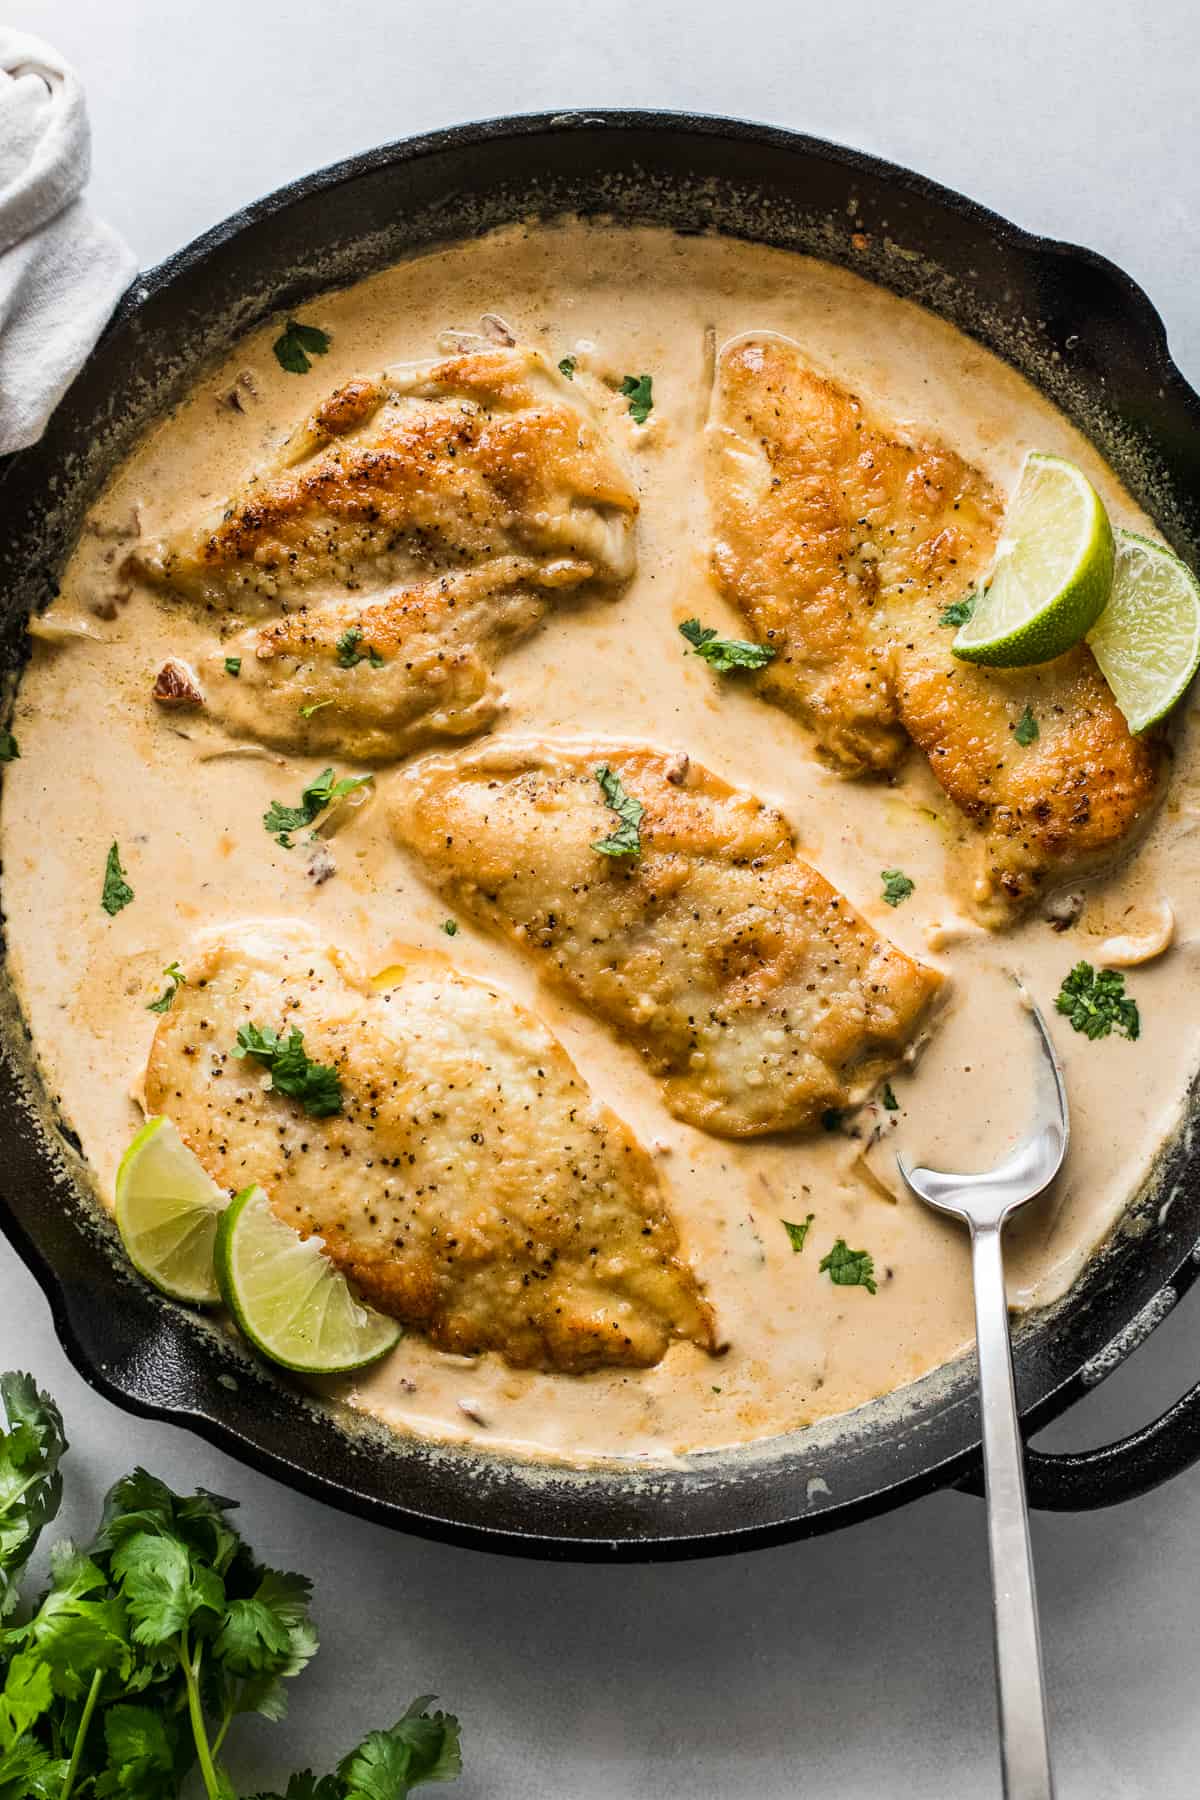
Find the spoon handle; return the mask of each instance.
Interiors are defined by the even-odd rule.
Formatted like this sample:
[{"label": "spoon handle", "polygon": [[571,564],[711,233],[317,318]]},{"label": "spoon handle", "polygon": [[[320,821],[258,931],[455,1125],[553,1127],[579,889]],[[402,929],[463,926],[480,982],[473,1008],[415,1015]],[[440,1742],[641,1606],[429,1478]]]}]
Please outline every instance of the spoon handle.
[{"label": "spoon handle", "polygon": [[1004,1794],[1007,1800],[1053,1800],[1044,1680],[1020,1436],[1014,1385],[1000,1231],[998,1224],[973,1227],[972,1248],[983,1446],[994,1610],[995,1647]]}]

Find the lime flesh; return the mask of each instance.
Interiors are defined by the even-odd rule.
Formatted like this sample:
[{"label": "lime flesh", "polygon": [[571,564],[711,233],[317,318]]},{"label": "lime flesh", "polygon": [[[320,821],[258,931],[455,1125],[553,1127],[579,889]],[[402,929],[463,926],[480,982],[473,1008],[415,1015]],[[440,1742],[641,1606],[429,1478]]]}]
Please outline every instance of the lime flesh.
[{"label": "lime flesh", "polygon": [[1131,731],[1138,734],[1161,720],[1181,699],[1200,663],[1200,584],[1189,568],[1163,546],[1129,531],[1117,530],[1114,578],[1109,602],[1087,639]]},{"label": "lime flesh", "polygon": [[1114,559],[1113,534],[1101,499],[1081,471],[1063,458],[1033,452],[1027,457],[1008,509],[992,578],[952,643],[956,658],[989,666],[1023,666],[1052,660],[1080,642],[1098,619],[1110,596]]},{"label": "lime flesh", "polygon": [[166,1295],[195,1304],[215,1304],[221,1299],[213,1267],[213,1253],[220,1217],[228,1203],[227,1194],[218,1188],[184,1144],[168,1117],[151,1118],[131,1141],[117,1172],[115,1209],[117,1224],[127,1253],[135,1268]]},{"label": "lime flesh", "polygon": [[319,1237],[304,1238],[277,1218],[263,1189],[254,1185],[238,1193],[221,1220],[215,1251],[215,1265],[221,1293],[246,1338],[268,1359],[292,1370],[310,1374],[334,1374],[364,1367],[392,1350],[402,1333],[396,1322],[359,1302],[348,1283],[324,1254]]}]

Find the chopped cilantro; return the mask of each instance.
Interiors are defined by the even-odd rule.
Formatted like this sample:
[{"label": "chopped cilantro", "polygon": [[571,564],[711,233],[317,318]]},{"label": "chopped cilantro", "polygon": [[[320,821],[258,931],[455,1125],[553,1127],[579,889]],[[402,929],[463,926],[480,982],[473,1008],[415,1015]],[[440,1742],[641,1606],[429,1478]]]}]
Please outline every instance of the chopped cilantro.
[{"label": "chopped cilantro", "polygon": [[600,765],[594,772],[607,805],[621,821],[611,834],[590,846],[599,853],[614,858],[639,856],[641,852],[640,826],[645,810],[643,804],[625,791],[618,776],[606,765]]},{"label": "chopped cilantro", "polygon": [[829,1272],[831,1281],[836,1285],[850,1286],[861,1285],[873,1296],[877,1291],[872,1255],[864,1250],[856,1251],[849,1249],[844,1239],[839,1237],[832,1248],[819,1264],[819,1272]]},{"label": "chopped cilantro", "polygon": [[338,639],[336,645],[336,656],[339,666],[348,670],[366,659],[376,669],[383,667],[385,660],[378,651],[369,645],[363,646],[363,632],[360,626],[350,626]]},{"label": "chopped cilantro", "polygon": [[561,359],[557,366],[560,373],[569,380],[573,380],[577,365],[576,358],[568,355]]},{"label": "chopped cilantro", "polygon": [[940,612],[938,623],[944,627],[957,627],[966,623],[972,616],[979,597],[979,590],[970,593],[963,598],[948,605]]},{"label": "chopped cilantro", "polygon": [[883,884],[882,898],[889,906],[897,907],[914,893],[915,884],[908,876],[898,869],[882,870],[881,877]]},{"label": "chopped cilantro", "polygon": [[653,407],[652,384],[652,376],[644,374],[639,377],[626,375],[621,384],[619,392],[629,400],[628,412],[636,424],[644,425]]},{"label": "chopped cilantro", "polygon": [[168,979],[169,985],[157,999],[147,1004],[147,1009],[158,1014],[165,1014],[170,1008],[180,986],[186,984],[186,977],[177,961],[174,961],[162,971]]},{"label": "chopped cilantro", "polygon": [[808,1233],[815,1216],[811,1211],[802,1222],[797,1223],[781,1220],[795,1254],[803,1250]]},{"label": "chopped cilantro", "polygon": [[312,1061],[303,1050],[303,1032],[293,1028],[285,1039],[269,1027],[262,1029],[251,1023],[239,1028],[233,1054],[240,1058],[251,1056],[270,1069],[272,1090],[299,1101],[311,1117],[327,1117],[341,1112],[344,1100],[337,1068]]},{"label": "chopped cilantro", "polygon": [[114,841],[107,855],[102,889],[101,906],[111,918],[125,908],[134,898],[134,891],[128,883],[121,865],[118,844]]},{"label": "chopped cilantro", "polygon": [[1014,731],[1014,737],[1017,744],[1023,747],[1028,747],[1040,736],[1040,730],[1038,722],[1030,707],[1027,703]]},{"label": "chopped cilantro", "polygon": [[881,1103],[886,1110],[894,1111],[899,1109],[899,1103],[890,1082],[885,1081],[881,1091]]},{"label": "chopped cilantro", "polygon": [[0,763],[4,763],[19,759],[20,753],[17,740],[9,730],[0,730]]},{"label": "chopped cilantro", "polygon": [[373,776],[347,777],[334,781],[332,768],[328,768],[302,791],[300,806],[293,807],[273,800],[263,818],[264,828],[285,848],[293,848],[292,833],[310,825],[330,804],[370,782]]},{"label": "chopped cilantro", "polygon": [[321,329],[289,319],[281,336],[274,341],[273,350],[276,358],[283,370],[296,374],[307,373],[311,366],[310,357],[326,355],[330,345],[330,336]]},{"label": "chopped cilantro", "polygon": [[299,713],[302,718],[308,719],[321,710],[332,705],[333,701],[329,698],[303,705],[299,709]]},{"label": "chopped cilantro", "polygon": [[1088,962],[1081,960],[1073,968],[1063,982],[1056,1000],[1056,1010],[1069,1019],[1073,1028],[1092,1040],[1104,1038],[1114,1031],[1132,1041],[1140,1036],[1140,1017],[1136,1002],[1125,994],[1124,975],[1115,970],[1095,970]]},{"label": "chopped cilantro", "polygon": [[695,617],[683,622],[679,627],[680,632],[699,656],[708,662],[715,672],[723,674],[739,669],[759,670],[772,661],[776,653],[772,647],[743,640],[719,637],[716,628],[702,627]]},{"label": "chopped cilantro", "polygon": [[240,656],[227,656],[224,660],[224,667],[227,674],[234,678],[239,677],[241,672],[242,660]]},{"label": "chopped cilantro", "polygon": [[452,937],[456,935],[459,928],[457,923],[452,917],[444,921],[441,928],[446,935]]}]

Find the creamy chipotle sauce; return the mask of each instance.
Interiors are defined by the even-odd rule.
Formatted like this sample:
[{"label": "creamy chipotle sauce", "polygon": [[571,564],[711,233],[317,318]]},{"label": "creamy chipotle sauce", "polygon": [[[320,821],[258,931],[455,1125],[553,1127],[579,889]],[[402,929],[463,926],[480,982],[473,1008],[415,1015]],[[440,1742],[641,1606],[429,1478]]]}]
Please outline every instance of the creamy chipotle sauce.
[{"label": "creamy chipotle sauce", "polygon": [[[1173,947],[1127,973],[1143,1036],[1091,1042],[1052,1019],[1069,1086],[1073,1143],[1063,1177],[1007,1236],[1011,1303],[1039,1307],[1062,1293],[1127,1204],[1182,1108],[1200,1012],[1200,779],[1194,730],[1182,719],[1167,797],[1146,837],[1116,873],[1086,886],[1082,915],[1061,934],[1039,913],[997,936],[967,918],[947,874],[963,824],[915,751],[893,785],[846,782],[817,762],[804,729],[688,654],[677,625],[692,615],[741,635],[707,576],[702,444],[713,344],[751,328],[781,331],[877,410],[948,442],[1008,492],[1027,449],[1061,452],[1084,467],[1118,523],[1154,533],[1092,446],[1021,377],[939,319],[831,265],[730,241],[576,224],[516,229],[421,257],[304,308],[301,317],[331,333],[331,350],[302,378],[282,371],[270,350],[279,322],[250,337],[151,432],[99,501],[39,631],[11,721],[21,752],[3,776],[3,902],[11,967],[49,1090],[82,1142],[100,1195],[111,1202],[116,1166],[141,1117],[135,1096],[156,1020],[145,1008],[197,931],[252,918],[300,918],[380,971],[414,945],[510,993],[547,1021],[590,1084],[659,1156],[685,1249],[714,1304],[728,1349],[720,1358],[677,1344],[656,1368],[569,1377],[441,1354],[414,1334],[345,1396],[395,1429],[558,1459],[669,1458],[791,1431],[895,1389],[955,1357],[972,1334],[967,1240],[902,1190],[894,1153],[963,1170],[987,1166],[1024,1133],[1036,1055],[1014,975],[1050,1014],[1063,976],[1111,937],[1151,931],[1166,901],[1176,917]],[[619,599],[566,608],[500,664],[508,733],[630,738],[677,749],[783,810],[806,856],[883,933],[949,976],[950,999],[915,1064],[892,1079],[898,1110],[869,1105],[836,1130],[785,1140],[722,1142],[673,1120],[635,1053],[537,983],[521,957],[463,923],[447,938],[444,906],[389,840],[382,769],[375,796],[330,843],[337,873],[315,886],[302,851],[280,848],[260,822],[271,799],[294,803],[322,762],[240,747],[192,714],[163,714],[149,694],[167,656],[197,660],[214,628],[118,574],[133,534],[163,534],[222,500],[337,382],[434,353],[447,328],[476,329],[484,313],[500,314],[518,338],[609,380],[650,372],[655,406],[645,430],[618,413],[615,428],[641,493],[638,574]],[[817,1265],[838,1236],[873,1255],[879,1291],[834,1286]],[[115,840],[136,900],[111,919],[99,905],[106,856]],[[901,907],[883,903],[881,870],[904,869],[916,888]],[[794,1252],[782,1222],[812,1215],[805,1249]]]}]

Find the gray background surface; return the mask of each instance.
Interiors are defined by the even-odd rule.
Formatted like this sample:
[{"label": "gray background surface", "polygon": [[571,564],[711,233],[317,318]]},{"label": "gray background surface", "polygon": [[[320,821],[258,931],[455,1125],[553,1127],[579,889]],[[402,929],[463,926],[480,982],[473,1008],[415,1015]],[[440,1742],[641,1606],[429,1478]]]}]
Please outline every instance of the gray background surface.
[{"label": "gray background surface", "polygon": [[[94,199],[149,264],[268,188],[373,143],[474,116],[581,105],[662,105],[760,117],[876,151],[945,181],[1033,230],[1090,244],[1124,264],[1161,308],[1179,364],[1200,385],[1196,87],[1200,12],[1175,0],[1059,4],[785,4],[783,0],[598,0],[590,7],[550,7],[528,0],[444,5],[296,0],[17,0],[7,20],[53,39],[77,64],[89,89],[94,131]],[[980,1506],[944,1495],[829,1539],[721,1562],[642,1569],[540,1567],[419,1543],[349,1520],[254,1476],[181,1431],[131,1420],[91,1393],[65,1363],[37,1287],[5,1248],[0,1251],[0,1366],[29,1365],[62,1401],[73,1441],[68,1524],[87,1530],[104,1487],[136,1458],[179,1486],[200,1482],[244,1500],[244,1526],[265,1555],[315,1575],[324,1650],[295,1693],[287,1727],[247,1726],[234,1759],[247,1789],[309,1759],[323,1764],[418,1691],[434,1689],[464,1718],[467,1764],[462,1800],[782,1800],[783,1796],[948,1800],[997,1795],[985,1546]],[[1063,1800],[1191,1800],[1197,1791],[1200,1470],[1147,1500],[1098,1518],[1038,1518],[1034,1531]],[[1043,1443],[1098,1442],[1149,1416],[1197,1374],[1200,1298],[1191,1297],[1127,1366]]]}]

